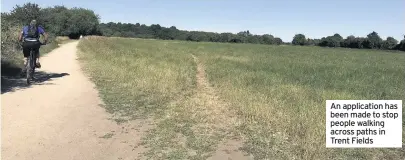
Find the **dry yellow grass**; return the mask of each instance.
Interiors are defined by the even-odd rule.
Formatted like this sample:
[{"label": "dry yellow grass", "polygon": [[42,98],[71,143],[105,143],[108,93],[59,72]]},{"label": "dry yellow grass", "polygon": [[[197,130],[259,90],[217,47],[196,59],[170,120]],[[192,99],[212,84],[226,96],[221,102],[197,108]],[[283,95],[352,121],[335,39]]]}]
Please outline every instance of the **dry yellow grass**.
[{"label": "dry yellow grass", "polygon": [[153,159],[205,159],[211,156],[222,142],[228,139],[228,134],[242,137],[244,151],[254,156],[255,159],[402,159],[405,155],[402,149],[325,149],[325,100],[332,99],[404,99],[403,82],[405,54],[398,52],[344,49],[333,49],[314,47],[270,46],[262,45],[242,44],[197,43],[183,42],[169,43],[170,41],[92,37],[88,37],[79,45],[83,52],[82,59],[100,90],[108,110],[124,119],[133,119],[143,115],[155,115],[157,125],[144,140],[150,150],[144,155]]}]

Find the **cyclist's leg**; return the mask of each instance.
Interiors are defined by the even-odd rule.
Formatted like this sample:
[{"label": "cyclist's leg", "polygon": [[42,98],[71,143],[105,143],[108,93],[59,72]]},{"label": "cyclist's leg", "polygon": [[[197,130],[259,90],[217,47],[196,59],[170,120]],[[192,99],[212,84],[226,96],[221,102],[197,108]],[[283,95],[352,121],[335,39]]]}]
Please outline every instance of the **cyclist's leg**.
[{"label": "cyclist's leg", "polygon": [[27,71],[26,70],[26,67],[24,66],[26,66],[28,62],[28,58],[30,54],[30,48],[29,44],[26,43],[28,42],[23,42],[23,56],[24,54],[23,58],[24,57],[23,59],[24,63],[23,72]]},{"label": "cyclist's leg", "polygon": [[34,51],[36,55],[36,66],[37,68],[41,68],[40,62],[39,58],[40,59],[39,47],[38,49],[37,47]]},{"label": "cyclist's leg", "polygon": [[40,46],[40,44],[38,41],[36,44],[35,42],[35,46],[34,49],[33,47],[36,58],[36,66],[37,68],[41,68],[40,61],[39,62],[40,56],[39,50]]}]

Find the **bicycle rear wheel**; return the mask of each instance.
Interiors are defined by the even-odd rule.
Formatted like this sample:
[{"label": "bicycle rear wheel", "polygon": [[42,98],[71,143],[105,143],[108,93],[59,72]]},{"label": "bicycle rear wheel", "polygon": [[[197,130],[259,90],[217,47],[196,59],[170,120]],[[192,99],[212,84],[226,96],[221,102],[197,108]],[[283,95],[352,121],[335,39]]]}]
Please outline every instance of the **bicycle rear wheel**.
[{"label": "bicycle rear wheel", "polygon": [[34,74],[35,68],[35,55],[33,50],[31,48],[30,53],[30,57],[29,55],[28,60],[26,68],[26,73],[27,83],[30,84],[31,84],[31,81]]}]

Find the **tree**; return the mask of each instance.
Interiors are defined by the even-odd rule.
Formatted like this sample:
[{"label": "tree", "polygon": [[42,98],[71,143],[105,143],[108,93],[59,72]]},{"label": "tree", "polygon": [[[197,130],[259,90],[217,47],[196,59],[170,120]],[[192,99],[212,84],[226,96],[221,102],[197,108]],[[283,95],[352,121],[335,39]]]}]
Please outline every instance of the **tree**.
[{"label": "tree", "polygon": [[336,34],[333,35],[333,39],[334,38],[338,41],[343,41],[343,37],[336,33]]},{"label": "tree", "polygon": [[343,38],[338,34],[337,33],[332,36],[329,36],[325,38],[325,37],[321,39],[319,45],[322,46],[327,47],[325,46],[330,47],[340,47],[341,43],[342,41],[343,43]]},{"label": "tree", "polygon": [[274,37],[274,44],[279,45],[283,44],[283,42],[281,38],[276,37],[275,39]]},{"label": "tree", "polygon": [[177,36],[179,31],[178,30],[175,26],[171,26],[169,29],[165,29],[166,32],[167,30],[167,33],[168,39],[172,40],[176,39]]},{"label": "tree", "polygon": [[306,44],[306,40],[305,35],[301,34],[297,34],[293,37],[292,44],[295,45],[304,45]]},{"label": "tree", "polygon": [[67,28],[66,35],[67,35],[72,38],[77,38],[81,35],[90,35],[96,32],[97,27],[99,23],[99,17],[91,10],[80,8],[74,8],[69,10],[69,11],[71,15],[68,19],[67,22]]},{"label": "tree", "polygon": [[232,38],[232,33],[221,33],[220,36],[220,42],[229,42]]},{"label": "tree", "polygon": [[404,39],[400,42],[401,43],[397,45],[396,49],[398,50],[405,51],[405,36],[404,34]]},{"label": "tree", "polygon": [[186,40],[189,41],[197,41],[198,43],[199,39],[198,41],[196,34],[195,36],[195,32],[189,32],[187,35],[187,36]]},{"label": "tree", "polygon": [[261,36],[263,44],[264,43],[265,44],[270,44],[268,45],[274,44],[274,36],[267,34],[265,34]]},{"label": "tree", "polygon": [[162,29],[162,27],[158,24],[152,24],[150,27],[150,29],[155,37],[158,38],[159,38],[161,33],[160,33]]},{"label": "tree", "polygon": [[251,35],[247,37],[247,43],[258,44],[259,44],[261,40],[259,39],[261,38],[255,35],[251,36],[253,35]]},{"label": "tree", "polygon": [[240,36],[233,36],[235,37],[231,38],[230,42],[233,43],[243,43],[243,42]]},{"label": "tree", "polygon": [[33,19],[37,20],[37,23],[41,24],[44,22],[40,19],[40,10],[41,10],[38,4],[30,3],[26,3],[21,6],[17,5],[16,5],[10,13],[9,15],[11,20],[12,19],[15,22],[21,23],[25,25],[29,24]]},{"label": "tree", "polygon": [[103,36],[108,36],[109,37],[113,35],[114,33],[114,31],[113,30],[109,28],[104,28],[106,29],[100,29],[102,33]]},{"label": "tree", "polygon": [[396,45],[397,47],[398,41],[392,37],[386,37],[388,38],[384,41],[383,41],[382,45],[382,49],[388,49],[390,50],[395,49]]},{"label": "tree", "polygon": [[113,37],[122,37],[122,34],[120,32],[116,31],[112,36]]},{"label": "tree", "polygon": [[251,36],[250,32],[249,31],[249,30],[245,31],[242,31],[238,33],[237,34],[237,35],[245,37]]},{"label": "tree", "polygon": [[355,37],[352,35],[349,36],[345,39],[343,40],[342,47],[351,48],[356,48],[358,47],[356,37]]},{"label": "tree", "polygon": [[314,39],[313,42],[314,40],[314,45],[318,46],[321,41],[320,39]]},{"label": "tree", "polygon": [[65,32],[67,29],[67,23],[68,19],[71,15],[71,12],[70,14],[69,9],[63,6],[55,6],[52,8],[46,8],[41,10],[40,15],[41,13],[41,18],[43,22],[44,23],[42,23],[45,28],[47,32],[49,32],[53,33],[57,35],[64,35],[63,32]]},{"label": "tree", "polygon": [[343,37],[341,36],[337,33],[335,34],[334,34],[332,38],[335,43],[335,47],[340,47],[343,41]]},{"label": "tree", "polygon": [[210,36],[210,41],[213,42],[220,42],[221,38],[222,37],[218,34],[214,33]]},{"label": "tree", "polygon": [[367,47],[368,43],[368,39],[366,38],[361,37],[357,37],[356,40],[356,45],[357,47],[356,48],[362,49]]},{"label": "tree", "polygon": [[329,46],[330,41],[331,41],[329,37],[322,37],[320,41],[319,46],[320,46],[324,47]]},{"label": "tree", "polygon": [[377,49],[381,48],[382,40],[379,36],[378,33],[377,33],[373,31],[373,32],[367,35],[367,42],[365,47],[373,49]]},{"label": "tree", "polygon": [[307,38],[306,43],[306,45],[314,45],[315,43],[313,39]]}]

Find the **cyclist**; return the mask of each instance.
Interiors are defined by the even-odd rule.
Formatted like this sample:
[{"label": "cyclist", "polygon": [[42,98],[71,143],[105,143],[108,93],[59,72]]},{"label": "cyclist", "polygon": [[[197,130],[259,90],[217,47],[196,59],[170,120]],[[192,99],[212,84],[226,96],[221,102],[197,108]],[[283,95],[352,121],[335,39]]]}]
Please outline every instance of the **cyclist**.
[{"label": "cyclist", "polygon": [[[37,68],[41,68],[41,66],[39,60],[39,49],[41,45],[40,40],[39,42],[40,34],[44,36],[44,43],[46,44],[48,39],[48,35],[47,35],[42,27],[37,25],[37,24],[36,20],[32,20],[28,26],[24,26],[20,35],[19,36],[19,41],[22,41],[23,43],[24,64],[24,66],[28,63],[27,61],[30,54],[30,50],[33,49],[33,50],[36,55],[36,66]],[[25,72],[25,66],[23,70],[23,72]]]}]

